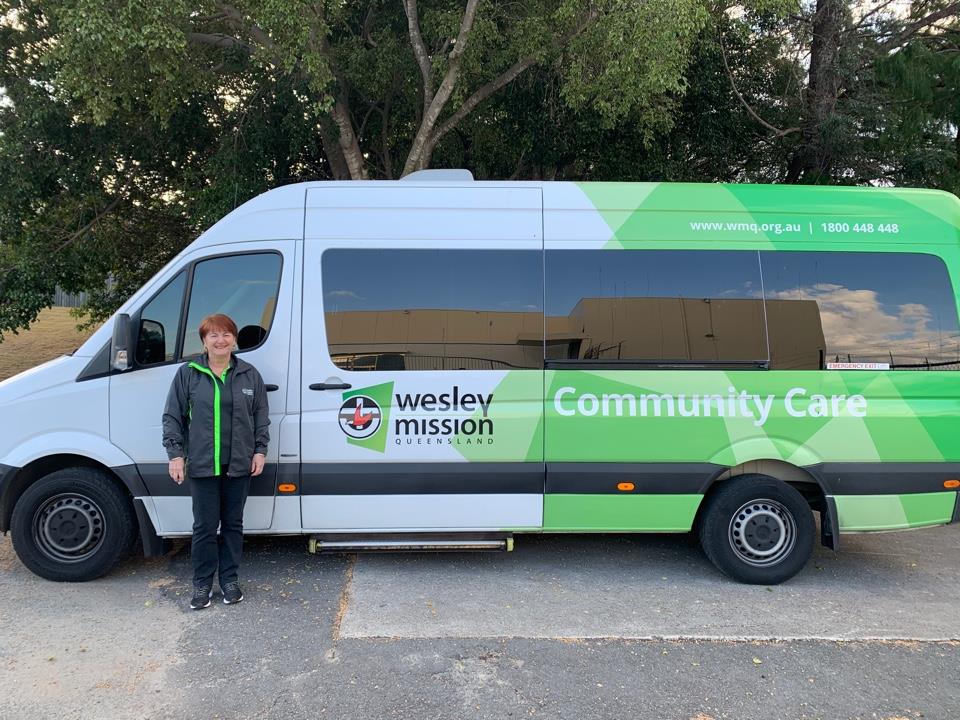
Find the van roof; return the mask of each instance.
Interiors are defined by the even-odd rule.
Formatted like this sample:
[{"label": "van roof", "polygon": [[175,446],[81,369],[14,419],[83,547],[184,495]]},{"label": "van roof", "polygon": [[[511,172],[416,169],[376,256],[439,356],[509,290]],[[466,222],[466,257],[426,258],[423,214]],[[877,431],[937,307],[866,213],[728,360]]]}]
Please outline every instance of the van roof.
[{"label": "van roof", "polygon": [[738,184],[514,181],[474,181],[468,171],[431,171],[417,172],[401,180],[385,181],[318,181],[287,185],[266,192],[237,207],[199,237],[190,247],[195,248],[224,243],[268,239],[303,238],[304,214],[310,192],[330,188],[348,188],[370,196],[372,205],[377,194],[396,188],[408,190],[423,187],[425,204],[439,188],[479,189],[540,188],[544,213],[576,211],[598,213],[611,225],[623,226],[624,219],[638,212],[685,213],[698,219],[708,216],[724,219],[748,216],[762,219],[780,215],[809,219],[826,218],[864,219],[874,222],[897,222],[898,218],[921,215],[928,221],[960,230],[960,201],[952,194],[934,189]]}]

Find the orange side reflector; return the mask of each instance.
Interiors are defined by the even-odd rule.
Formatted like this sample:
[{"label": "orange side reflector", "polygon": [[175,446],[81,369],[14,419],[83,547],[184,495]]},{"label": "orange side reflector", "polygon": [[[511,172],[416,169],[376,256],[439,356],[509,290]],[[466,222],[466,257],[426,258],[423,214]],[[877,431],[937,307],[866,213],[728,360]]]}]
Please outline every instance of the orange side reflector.
[{"label": "orange side reflector", "polygon": [[943,484],[945,488],[956,488],[960,487],[960,480],[955,479],[946,480]]},{"label": "orange side reflector", "polygon": [[290,483],[283,483],[278,486],[278,490],[283,493],[289,493],[297,491],[297,485]]},{"label": "orange side reflector", "polygon": [[631,491],[635,489],[634,483],[628,482],[622,482],[617,485],[618,490],[625,492]]}]

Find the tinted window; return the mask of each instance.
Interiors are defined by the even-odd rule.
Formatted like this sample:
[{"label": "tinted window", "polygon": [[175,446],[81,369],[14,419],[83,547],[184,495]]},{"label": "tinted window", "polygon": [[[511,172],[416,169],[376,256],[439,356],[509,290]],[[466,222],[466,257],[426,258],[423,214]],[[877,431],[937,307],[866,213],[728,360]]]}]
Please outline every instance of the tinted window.
[{"label": "tinted window", "polygon": [[894,369],[960,369],[960,335],[955,297],[944,262],[932,255],[895,253],[797,252],[762,252],[762,263],[768,317],[772,369],[817,369],[833,363],[880,363]]},{"label": "tinted window", "polygon": [[182,271],[145,305],[140,314],[140,322],[135,359],[137,364],[143,366],[172,361],[175,357],[177,339],[179,330],[186,273]]},{"label": "tinted window", "polygon": [[203,318],[212,313],[223,313],[232,318],[238,327],[238,344],[241,350],[259,345],[269,331],[273,318],[280,281],[281,259],[275,252],[221,257],[199,262],[195,265],[183,351],[183,357],[199,354],[203,348],[197,331]]},{"label": "tinted window", "polygon": [[746,251],[557,250],[546,253],[546,350],[547,360],[590,361],[748,363],[768,359],[758,253]]},{"label": "tinted window", "polygon": [[474,370],[542,367],[543,349],[542,280],[542,254],[536,251],[458,250],[343,250],[324,251],[322,262],[325,320],[330,356],[339,367],[350,370]]}]

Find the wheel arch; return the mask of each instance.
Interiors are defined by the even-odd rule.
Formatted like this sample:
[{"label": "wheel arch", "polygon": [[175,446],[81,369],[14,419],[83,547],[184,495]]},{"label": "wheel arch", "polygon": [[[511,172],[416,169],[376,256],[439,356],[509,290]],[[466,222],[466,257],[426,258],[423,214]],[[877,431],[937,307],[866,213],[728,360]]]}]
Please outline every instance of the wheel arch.
[{"label": "wheel arch", "polygon": [[134,465],[111,467],[89,456],[71,453],[58,453],[37,458],[19,468],[4,484],[0,493],[0,533],[9,531],[14,508],[18,500],[29,487],[42,478],[54,472],[73,467],[85,467],[102,470],[119,486],[124,488],[131,502],[137,495],[146,495],[146,489]]},{"label": "wheel arch", "polygon": [[[838,549],[838,538],[836,512],[836,506],[816,476],[804,468],[779,459],[758,459],[741,463],[724,470],[711,479],[704,491],[704,501],[724,482],[731,479],[747,475],[759,475],[773,478],[793,487],[803,496],[812,510],[820,513],[821,523],[821,544],[834,550]],[[701,502],[694,521],[694,528],[698,528],[707,502]]]}]

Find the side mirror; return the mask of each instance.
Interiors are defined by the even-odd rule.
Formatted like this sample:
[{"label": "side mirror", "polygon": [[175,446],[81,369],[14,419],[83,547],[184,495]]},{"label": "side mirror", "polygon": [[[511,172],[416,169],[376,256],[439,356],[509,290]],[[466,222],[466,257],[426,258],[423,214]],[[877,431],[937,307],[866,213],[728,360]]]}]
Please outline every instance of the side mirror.
[{"label": "side mirror", "polygon": [[110,360],[112,369],[120,371],[127,371],[131,366],[129,352],[131,319],[129,314],[123,313],[115,316],[110,351]]}]

